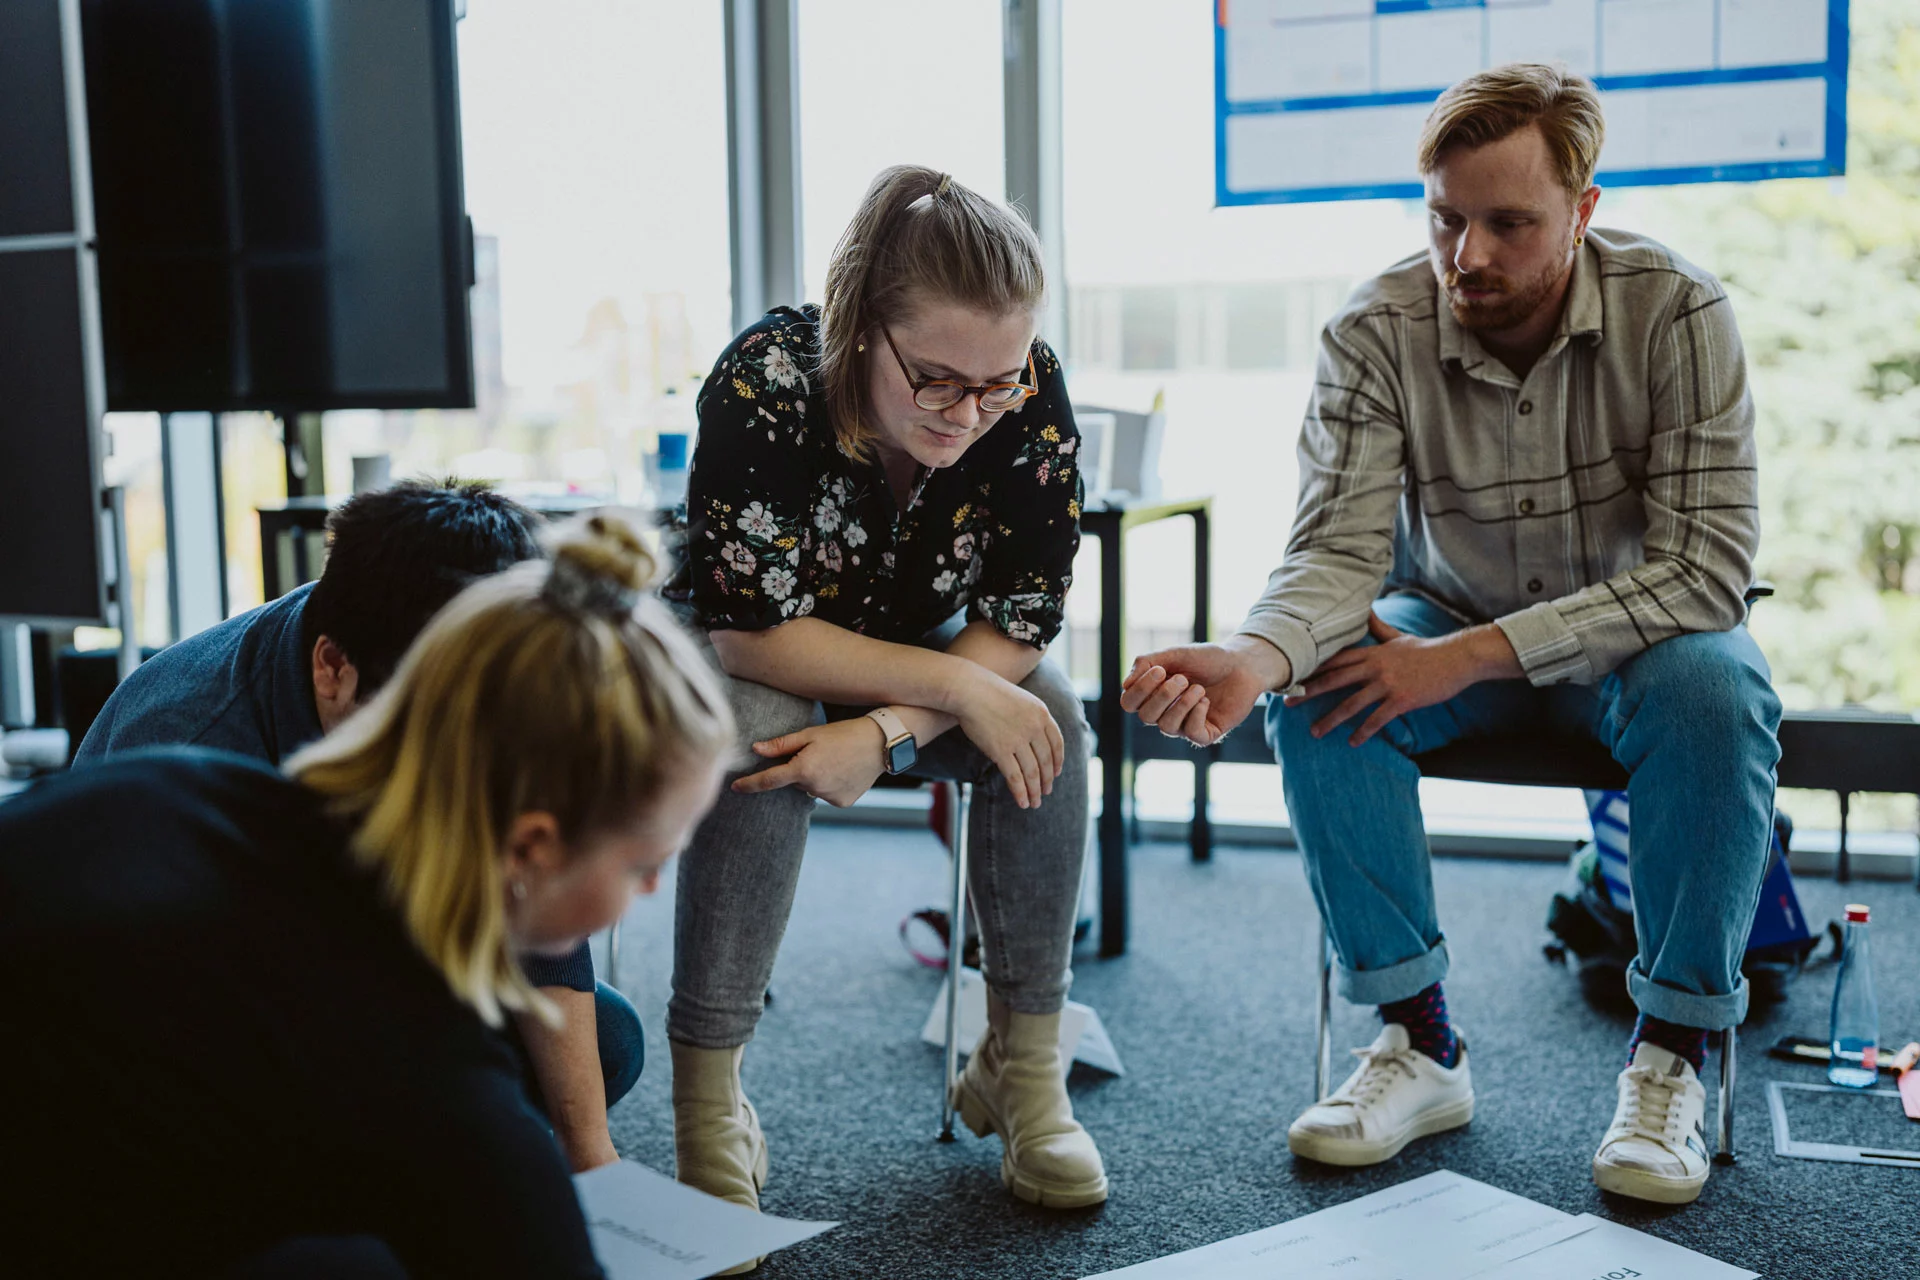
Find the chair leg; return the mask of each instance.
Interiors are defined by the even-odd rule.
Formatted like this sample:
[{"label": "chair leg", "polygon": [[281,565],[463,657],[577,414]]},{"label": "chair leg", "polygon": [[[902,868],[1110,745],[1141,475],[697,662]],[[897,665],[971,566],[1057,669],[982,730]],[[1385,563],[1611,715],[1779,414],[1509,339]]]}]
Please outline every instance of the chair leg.
[{"label": "chair leg", "polygon": [[1719,1089],[1717,1104],[1717,1151],[1715,1162],[1722,1165],[1732,1165],[1737,1161],[1733,1134],[1734,1100],[1737,1066],[1737,1032],[1729,1026],[1722,1034]]},{"label": "chair leg", "polygon": [[954,1142],[953,1124],[955,1087],[958,1079],[958,1036],[961,978],[966,930],[966,906],[969,852],[969,815],[973,785],[964,782],[955,785],[955,790],[950,808],[952,827],[952,883],[949,922],[946,1022],[941,1126],[938,1141]]},{"label": "chair leg", "polygon": [[1319,1101],[1327,1097],[1331,1089],[1331,982],[1332,952],[1330,938],[1324,920],[1320,926],[1317,967],[1316,1053],[1315,1066],[1314,1101]]}]

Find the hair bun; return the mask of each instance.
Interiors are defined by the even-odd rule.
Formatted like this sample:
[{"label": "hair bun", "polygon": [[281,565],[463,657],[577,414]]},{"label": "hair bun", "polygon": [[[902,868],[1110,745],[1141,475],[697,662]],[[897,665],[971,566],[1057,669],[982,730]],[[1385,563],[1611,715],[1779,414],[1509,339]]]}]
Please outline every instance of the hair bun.
[{"label": "hair bun", "polygon": [[618,617],[630,613],[655,577],[657,561],[637,530],[623,518],[601,514],[570,522],[555,533],[551,545],[551,563],[541,597],[559,607],[581,613]]}]

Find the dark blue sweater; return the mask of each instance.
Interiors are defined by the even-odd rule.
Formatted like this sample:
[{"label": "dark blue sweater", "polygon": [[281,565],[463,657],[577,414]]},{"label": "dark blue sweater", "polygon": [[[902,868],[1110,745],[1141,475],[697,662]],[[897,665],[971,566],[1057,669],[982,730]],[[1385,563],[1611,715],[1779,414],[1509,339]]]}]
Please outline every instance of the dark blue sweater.
[{"label": "dark blue sweater", "polygon": [[119,751],[158,745],[197,745],[230,751],[276,764],[322,735],[312,689],[311,662],[302,638],[302,618],[311,583],[275,601],[235,617],[166,648],[138,668],[109,698],[76,752],[75,765],[93,763]]},{"label": "dark blue sweater", "polygon": [[[312,689],[311,657],[301,634],[304,609],[312,584],[167,647],[138,668],[109,698],[74,756],[75,767],[91,764],[129,750],[175,744],[219,748],[276,765],[322,735]],[[529,980],[538,986],[594,991],[595,975],[589,948],[584,943],[567,957],[526,956],[522,963]]]}]

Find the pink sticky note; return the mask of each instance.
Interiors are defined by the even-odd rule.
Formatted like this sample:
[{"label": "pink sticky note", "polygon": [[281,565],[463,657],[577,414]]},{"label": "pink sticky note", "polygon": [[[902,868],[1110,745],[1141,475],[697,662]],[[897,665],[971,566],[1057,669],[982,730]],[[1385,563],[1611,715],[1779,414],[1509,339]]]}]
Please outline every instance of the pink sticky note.
[{"label": "pink sticky note", "polygon": [[1898,1079],[1897,1085],[1902,1101],[1904,1113],[1912,1120],[1920,1121],[1920,1068],[1905,1070]]}]

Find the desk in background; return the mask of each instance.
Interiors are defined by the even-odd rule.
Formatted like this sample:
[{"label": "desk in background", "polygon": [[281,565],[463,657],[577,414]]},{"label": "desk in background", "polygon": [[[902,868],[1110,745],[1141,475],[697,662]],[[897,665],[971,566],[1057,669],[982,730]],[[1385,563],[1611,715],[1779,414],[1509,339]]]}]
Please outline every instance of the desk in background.
[{"label": "desk in background", "polygon": [[[256,507],[259,523],[264,600],[272,601],[318,576],[319,549],[313,540],[324,533],[328,513],[345,498],[315,496],[292,498],[283,503]],[[555,495],[544,497],[515,497],[517,502],[550,520],[561,520],[616,504],[607,498],[570,495]],[[654,511],[655,523],[667,530],[673,510]]]}]

